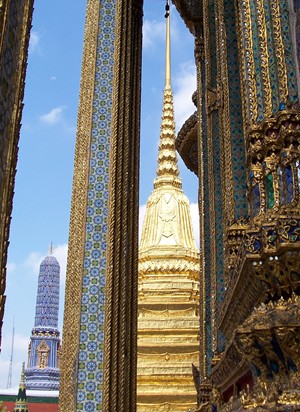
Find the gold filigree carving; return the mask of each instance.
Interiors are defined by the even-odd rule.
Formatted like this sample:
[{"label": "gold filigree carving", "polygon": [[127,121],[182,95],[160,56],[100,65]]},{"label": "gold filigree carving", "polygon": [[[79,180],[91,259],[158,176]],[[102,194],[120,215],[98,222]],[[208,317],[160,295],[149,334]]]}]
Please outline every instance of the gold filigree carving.
[{"label": "gold filigree carving", "polygon": [[[217,47],[217,44],[211,44],[211,38],[215,39],[211,34],[211,13],[216,12],[214,1],[213,3],[208,0],[204,0],[203,5],[204,31],[204,43],[206,60],[205,63],[205,89],[206,105],[205,110],[207,114],[206,120],[207,124],[207,136],[203,136],[207,141],[207,155],[209,159],[213,159],[214,157],[213,153],[214,143],[212,111],[209,115],[208,112],[208,97],[207,92],[213,83],[218,84],[219,78],[218,79],[219,73],[217,74],[217,78],[212,78],[212,64],[216,64],[216,62],[213,63],[211,57],[211,49]],[[210,246],[212,256],[216,256],[216,235],[215,204],[214,165],[212,161],[206,164],[209,184],[207,198],[205,199],[205,203],[210,205],[211,211],[209,215],[210,219]],[[210,303],[211,311],[211,338],[212,346],[210,350],[214,351],[216,347],[216,332],[215,327],[216,305],[216,294],[212,294]],[[211,290],[216,291],[216,263],[215,258],[211,260],[210,274]]]},{"label": "gold filigree carving", "polygon": [[138,246],[138,207],[139,141],[140,111],[141,70],[142,24],[142,1],[123,0],[116,2],[116,22],[113,76],[112,115],[110,149],[109,190],[109,204],[107,246],[107,265],[104,339],[105,343],[104,354],[103,397],[103,410],[129,411],[135,409],[136,399],[136,358],[137,326]]},{"label": "gold filigree carving", "polygon": [[272,112],[272,98],[270,81],[269,68],[269,55],[267,42],[266,23],[265,18],[266,20],[264,5],[264,0],[256,0],[255,4],[256,10],[256,20],[258,32],[258,36],[260,55],[259,54],[260,60],[261,74],[262,78],[264,99],[265,111],[265,116],[270,116]]},{"label": "gold filigree carving", "polygon": [[[277,227],[271,226],[267,226],[261,230],[261,232],[246,230],[244,238],[242,242],[243,246],[239,252],[234,268],[231,272],[227,288],[219,318],[219,326],[228,338],[231,337],[234,330],[249,314],[253,306],[263,301],[278,298],[282,295],[288,295],[299,287],[300,269],[298,264],[299,254],[299,245],[296,245],[292,234],[284,238],[286,232],[293,232],[295,225],[288,224],[288,220],[283,220],[280,224],[279,220]],[[237,312],[237,302],[242,302],[241,309]],[[290,248],[294,250],[287,250]]]},{"label": "gold filigree carving", "polygon": [[[251,196],[255,185],[259,185],[260,204],[259,209],[259,213],[254,217],[254,221],[260,223],[262,219],[268,219],[268,216],[273,215],[277,212],[282,213],[292,213],[292,209],[298,205],[299,201],[298,166],[300,155],[300,117],[297,107],[280,111],[276,116],[266,119],[261,125],[252,126],[249,130],[247,137],[247,161],[250,173],[249,185],[250,189],[249,194],[249,202],[252,204]],[[293,177],[292,183],[293,187],[293,198],[288,204],[284,202],[282,182],[282,171],[288,166],[290,166]],[[272,204],[267,205],[267,200],[268,190],[266,184],[266,179],[271,175],[273,195],[274,199]]]},{"label": "gold filigree carving", "polygon": [[92,123],[92,107],[95,73],[95,53],[97,42],[99,7],[99,0],[89,0],[87,7],[85,29],[83,58],[81,76],[79,110],[78,114],[73,183],[68,253],[66,287],[62,347],[59,411],[63,412],[68,411],[75,412],[77,401],[76,396],[77,386],[78,360],[80,324],[81,299],[83,264],[85,232],[88,172],[89,168],[89,153]]},{"label": "gold filigree carving", "polygon": [[[198,96],[197,105],[198,120],[197,125],[197,135],[198,159],[197,157],[198,165],[199,187],[198,197],[199,213],[200,235],[200,243],[202,246],[200,249],[200,264],[202,268],[203,274],[200,278],[200,295],[205,297],[205,287],[206,281],[205,270],[204,237],[204,213],[205,209],[204,186],[203,182],[205,178],[204,172],[203,155],[203,129],[202,127],[203,111],[202,95],[203,91],[204,81],[202,73],[204,73],[204,59],[199,57],[196,61],[197,77],[197,92]],[[206,348],[207,350],[206,338],[205,313],[206,307],[204,299],[200,299],[199,306],[199,318],[200,322],[199,339],[199,347],[203,348],[200,352],[199,363],[199,375],[203,378],[207,376]],[[203,34],[201,30],[200,33],[197,37],[197,41],[204,46]]]},{"label": "gold filigree carving", "polygon": [[41,369],[43,369],[47,367],[48,365],[48,361],[50,349],[46,342],[44,340],[38,345],[37,350],[37,367]]},{"label": "gold filigree carving", "polygon": [[278,75],[278,80],[280,100],[282,102],[286,102],[288,97],[288,86],[287,71],[285,61],[285,53],[284,49],[282,33],[281,28],[281,22],[279,5],[279,1],[275,0],[270,2],[270,6],[272,15],[272,24],[274,40],[275,47],[276,53],[276,64]]},{"label": "gold filigree carving", "polygon": [[248,107],[248,119],[250,124],[255,122],[257,118],[257,95],[255,79],[254,57],[253,50],[251,19],[250,0],[245,1],[241,2],[241,7],[239,15],[241,28],[240,35],[244,40],[243,45],[244,47],[240,49],[243,53],[245,64],[244,63],[247,87],[247,94],[246,91],[244,95],[246,102],[246,107]]},{"label": "gold filigree carving", "polygon": [[223,107],[223,92],[222,88],[219,84],[216,88],[207,87],[206,91],[207,101],[207,106],[208,114]]}]

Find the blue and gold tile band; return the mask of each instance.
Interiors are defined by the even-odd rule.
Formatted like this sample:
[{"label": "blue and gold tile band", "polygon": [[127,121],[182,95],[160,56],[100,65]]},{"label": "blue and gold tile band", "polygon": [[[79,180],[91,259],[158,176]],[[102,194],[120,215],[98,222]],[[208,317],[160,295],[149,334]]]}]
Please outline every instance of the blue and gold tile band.
[{"label": "blue and gold tile band", "polygon": [[62,376],[60,392],[60,411],[73,411],[132,410],[135,406],[135,381],[136,329],[135,325],[137,301],[137,273],[138,221],[132,217],[138,213],[139,138],[141,73],[142,1],[89,0],[87,11],[76,146],[68,256],[62,363]]}]

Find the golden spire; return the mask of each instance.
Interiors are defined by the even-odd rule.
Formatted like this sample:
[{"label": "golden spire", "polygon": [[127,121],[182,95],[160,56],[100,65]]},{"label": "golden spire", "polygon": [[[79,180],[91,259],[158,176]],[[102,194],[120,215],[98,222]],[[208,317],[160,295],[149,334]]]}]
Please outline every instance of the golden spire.
[{"label": "golden spire", "polygon": [[154,183],[154,190],[148,200],[141,238],[140,249],[140,257],[148,257],[151,261],[150,253],[157,255],[162,253],[162,248],[167,248],[163,251],[167,256],[171,256],[169,247],[174,247],[179,248],[184,256],[190,255],[194,257],[198,256],[198,250],[194,238],[190,215],[189,202],[182,190],[182,183],[180,178],[175,147],[175,129],[173,99],[171,84],[170,31],[170,0],[166,0],[166,33],[165,80],[160,138],[156,176]]},{"label": "golden spire", "polygon": [[160,135],[159,151],[158,156],[157,177],[154,182],[154,186],[155,188],[162,185],[170,184],[177,187],[181,187],[181,180],[179,177],[179,172],[177,164],[177,157],[175,147],[175,131],[174,112],[173,97],[171,85],[171,70],[170,47],[170,9],[169,0],[167,0],[166,5],[166,53],[165,82],[163,102],[162,119]]},{"label": "golden spire", "polygon": [[143,412],[170,408],[175,411],[193,409],[197,406],[191,367],[191,363],[197,363],[199,339],[199,252],[195,243],[191,220],[189,202],[181,187],[175,147],[175,130],[170,61],[170,11],[169,0],[166,1],[166,68],[162,119],[158,157],[157,175],[154,181],[154,189],[148,199],[143,226],[139,251],[138,329],[137,398],[137,412]]}]

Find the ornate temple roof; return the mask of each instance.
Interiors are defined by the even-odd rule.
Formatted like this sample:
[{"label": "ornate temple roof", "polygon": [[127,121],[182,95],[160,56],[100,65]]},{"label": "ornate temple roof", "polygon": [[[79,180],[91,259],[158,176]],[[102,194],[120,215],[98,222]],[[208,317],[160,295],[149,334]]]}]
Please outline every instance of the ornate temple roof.
[{"label": "ornate temple roof", "polygon": [[186,25],[189,29],[193,35],[196,35],[197,29],[197,27],[202,20],[202,5],[199,4],[199,0],[172,0]]},{"label": "ornate temple roof", "polygon": [[198,121],[197,112],[194,112],[185,122],[181,128],[177,136],[175,144],[178,151],[182,159],[187,167],[198,176],[198,148],[197,129]]}]

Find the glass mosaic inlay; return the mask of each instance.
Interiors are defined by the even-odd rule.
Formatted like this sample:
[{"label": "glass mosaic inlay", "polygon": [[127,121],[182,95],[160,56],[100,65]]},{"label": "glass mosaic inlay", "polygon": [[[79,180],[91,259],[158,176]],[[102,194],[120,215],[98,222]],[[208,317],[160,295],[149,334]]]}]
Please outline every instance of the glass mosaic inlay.
[{"label": "glass mosaic inlay", "polygon": [[99,5],[99,28],[96,60],[95,83],[94,91],[90,155],[90,164],[88,190],[88,198],[86,216],[86,235],[82,292],[81,319],[78,365],[77,411],[102,411],[103,350],[104,346],[104,319],[106,268],[106,243],[108,204],[109,156],[111,121],[112,91],[115,14],[116,2],[111,0],[100,0]]},{"label": "glass mosaic inlay", "polygon": [[246,168],[244,140],[243,121],[241,101],[241,93],[240,84],[238,47],[235,21],[235,11],[234,2],[229,0],[224,3],[224,11],[226,26],[227,49],[228,71],[229,92],[230,118],[231,152],[233,174],[234,196],[234,214],[235,218],[246,217],[248,213],[248,208],[246,194]]},{"label": "glass mosaic inlay", "polygon": [[283,0],[279,2],[281,21],[281,26],[282,38],[284,46],[285,54],[285,61],[287,69],[288,84],[289,94],[289,101],[292,103],[296,103],[298,100],[298,93],[296,73],[294,58],[292,41],[291,40],[291,35],[289,15],[287,0]]}]

